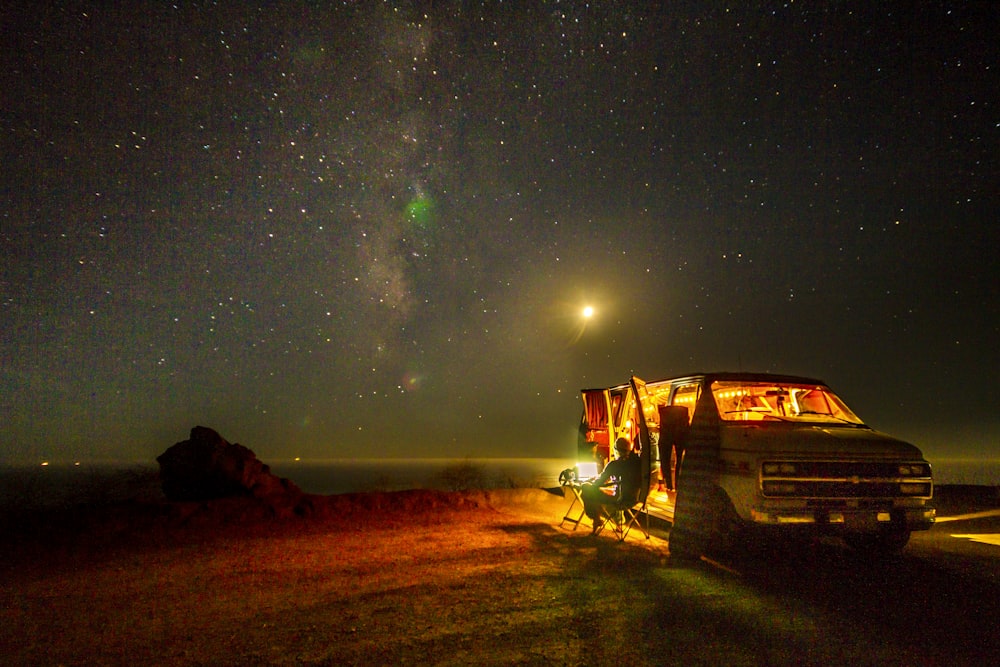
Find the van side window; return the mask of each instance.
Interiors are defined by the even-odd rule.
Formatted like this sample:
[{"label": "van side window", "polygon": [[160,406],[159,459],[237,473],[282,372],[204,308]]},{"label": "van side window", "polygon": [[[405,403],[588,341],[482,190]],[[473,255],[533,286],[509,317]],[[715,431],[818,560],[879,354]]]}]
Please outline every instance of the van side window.
[{"label": "van side window", "polygon": [[688,419],[689,423],[698,399],[700,383],[694,382],[680,385],[676,387],[670,404],[676,406],[682,406],[688,409]]}]

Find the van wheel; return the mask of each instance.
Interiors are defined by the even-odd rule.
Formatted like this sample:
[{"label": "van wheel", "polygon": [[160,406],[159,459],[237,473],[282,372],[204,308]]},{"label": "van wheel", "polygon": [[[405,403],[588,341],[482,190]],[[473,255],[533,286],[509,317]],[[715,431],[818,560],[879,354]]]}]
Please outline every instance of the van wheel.
[{"label": "van wheel", "polygon": [[709,541],[709,550],[714,553],[724,555],[732,553],[740,548],[743,541],[744,532],[744,526],[729,498],[721,488],[716,487],[712,497],[713,509],[713,526]]},{"label": "van wheel", "polygon": [[909,540],[911,532],[905,528],[875,533],[852,533],[844,535],[843,539],[851,548],[860,553],[874,555],[889,555],[897,553],[905,547]]}]

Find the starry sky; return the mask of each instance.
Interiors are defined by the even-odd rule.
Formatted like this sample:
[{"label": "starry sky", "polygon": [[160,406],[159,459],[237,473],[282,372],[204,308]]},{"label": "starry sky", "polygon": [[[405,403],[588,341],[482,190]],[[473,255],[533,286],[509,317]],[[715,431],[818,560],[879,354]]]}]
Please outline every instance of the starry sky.
[{"label": "starry sky", "polygon": [[0,60],[2,111],[0,460],[152,459],[200,423],[263,458],[573,456],[583,388],[714,370],[772,371],[822,378],[870,425],[913,442],[934,456],[1000,456],[998,269],[1000,205],[1000,13],[992,3],[930,2],[640,2],[14,2],[0,8],[5,44]]}]

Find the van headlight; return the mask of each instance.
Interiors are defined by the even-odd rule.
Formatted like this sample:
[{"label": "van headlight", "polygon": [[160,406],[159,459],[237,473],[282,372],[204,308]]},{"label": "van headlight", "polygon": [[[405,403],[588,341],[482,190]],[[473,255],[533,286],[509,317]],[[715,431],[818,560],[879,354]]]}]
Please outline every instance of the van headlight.
[{"label": "van headlight", "polygon": [[900,476],[926,477],[930,475],[929,464],[920,463],[918,464],[903,464],[898,467],[898,472]]}]

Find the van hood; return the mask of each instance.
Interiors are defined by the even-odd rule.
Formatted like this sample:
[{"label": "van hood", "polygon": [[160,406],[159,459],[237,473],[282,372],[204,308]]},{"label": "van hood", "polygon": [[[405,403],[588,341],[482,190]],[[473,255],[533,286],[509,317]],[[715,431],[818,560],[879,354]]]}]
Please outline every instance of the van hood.
[{"label": "van hood", "polygon": [[822,457],[840,458],[845,457],[869,459],[902,458],[922,460],[923,456],[920,450],[913,445],[866,427],[774,423],[765,425],[723,425],[721,429],[721,448],[757,451],[765,455],[780,455],[796,459]]}]

